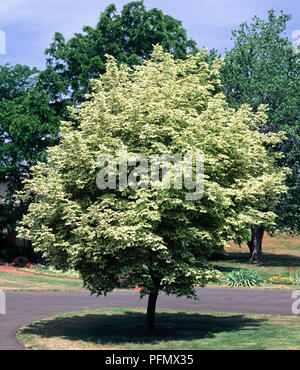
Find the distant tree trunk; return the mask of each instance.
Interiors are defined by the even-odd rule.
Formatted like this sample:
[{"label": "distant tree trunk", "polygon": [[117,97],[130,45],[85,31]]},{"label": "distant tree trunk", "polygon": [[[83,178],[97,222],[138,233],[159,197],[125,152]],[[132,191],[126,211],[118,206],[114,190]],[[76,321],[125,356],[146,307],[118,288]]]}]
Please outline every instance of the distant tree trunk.
[{"label": "distant tree trunk", "polygon": [[155,315],[156,305],[158,294],[158,290],[154,292],[149,294],[147,310],[147,315],[146,319],[147,329],[152,332],[155,330]]},{"label": "distant tree trunk", "polygon": [[256,261],[262,261],[262,243],[264,232],[264,226],[260,225],[259,227],[258,225],[251,229],[251,239],[248,243],[248,245],[250,252],[250,260],[251,262]]}]

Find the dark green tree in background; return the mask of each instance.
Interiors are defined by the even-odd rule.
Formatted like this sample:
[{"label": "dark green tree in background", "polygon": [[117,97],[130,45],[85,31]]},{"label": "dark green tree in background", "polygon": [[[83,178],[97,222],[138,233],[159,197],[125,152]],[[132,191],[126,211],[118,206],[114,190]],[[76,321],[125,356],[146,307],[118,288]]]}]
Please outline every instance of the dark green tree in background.
[{"label": "dark green tree in background", "polygon": [[9,231],[14,231],[17,221],[21,219],[27,208],[27,204],[23,203],[16,203],[14,196],[15,192],[23,188],[22,181],[26,178],[30,178],[30,167],[37,163],[37,161],[45,159],[45,149],[56,141],[59,124],[59,120],[52,106],[46,91],[41,88],[39,80],[39,70],[26,66],[18,65],[12,66],[6,65],[0,67],[0,183],[8,184],[7,193],[0,201],[0,230],[6,229]]},{"label": "dark green tree in background", "polygon": [[83,27],[83,33],[77,33],[67,41],[61,33],[55,33],[53,42],[46,51],[47,59],[47,67],[43,77],[47,81],[47,85],[53,99],[64,107],[67,98],[69,103],[81,103],[84,99],[84,95],[90,91],[90,78],[96,78],[105,72],[106,54],[112,55],[120,63],[124,63],[131,66],[141,64],[142,60],[149,59],[155,44],[160,44],[164,50],[173,54],[176,59],[184,59],[188,53],[197,51],[196,42],[187,38],[186,30],[182,26],[182,22],[164,13],[158,9],[147,10],[142,1],[137,1],[126,4],[119,14],[114,4],[109,5],[100,15],[98,23],[95,28],[89,26]]},{"label": "dark green tree in background", "polygon": [[[269,10],[267,20],[262,20],[255,16],[250,24],[246,23],[241,24],[238,30],[232,32],[234,44],[232,49],[226,52],[225,61],[226,63],[222,70],[222,78],[223,90],[231,107],[237,108],[245,103],[250,104],[256,112],[260,104],[267,104],[269,108],[268,115],[268,120],[261,130],[267,132],[273,132],[286,131],[286,139],[275,148],[268,148],[272,150],[284,152],[284,157],[277,160],[282,167],[289,167],[292,171],[285,182],[288,188],[274,212],[278,215],[276,229],[284,232],[295,233],[300,233],[300,136],[300,67],[299,56],[296,52],[291,41],[283,34],[292,16],[282,13],[277,17],[274,10]],[[253,225],[251,239],[248,243],[252,260],[260,260],[262,256],[262,240],[265,229],[263,225]]]}]

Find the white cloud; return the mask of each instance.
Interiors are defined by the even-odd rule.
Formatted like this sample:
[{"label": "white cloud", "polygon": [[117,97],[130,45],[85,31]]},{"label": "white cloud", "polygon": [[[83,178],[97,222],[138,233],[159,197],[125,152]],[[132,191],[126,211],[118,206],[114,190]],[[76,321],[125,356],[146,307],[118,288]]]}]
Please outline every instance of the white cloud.
[{"label": "white cloud", "polygon": [[[87,0],[84,2],[81,0],[19,0],[0,0],[0,13],[2,16],[2,24],[9,24],[21,22],[27,22],[34,25],[55,27],[58,26],[65,28],[65,30],[74,29],[77,25],[81,26],[97,22],[100,12],[104,10],[107,5],[114,1],[105,0],[101,1],[97,0]],[[123,5],[129,1],[124,0],[120,0],[116,2]]]},{"label": "white cloud", "polygon": [[183,21],[186,20],[185,26],[191,26],[195,24],[200,24],[201,26],[208,25],[209,27],[214,26],[225,27],[237,25],[246,18],[249,18],[249,14],[253,15],[257,13],[257,10],[264,7],[259,0],[249,0],[246,2],[241,2],[241,0],[211,0],[207,1],[189,0],[184,2],[171,0],[145,0],[146,7],[157,7],[172,15]]},{"label": "white cloud", "polygon": [[112,2],[116,3],[118,9],[121,9],[129,0],[85,0],[85,3],[81,0],[0,0],[0,30],[6,31],[8,42],[8,46],[9,50],[5,58],[0,58],[0,63],[8,62],[14,64],[18,59],[18,63],[36,65],[42,68],[45,62],[44,51],[51,43],[55,32],[61,32],[67,39],[77,32],[82,32],[82,27],[86,25],[95,26],[98,20],[100,13]]},{"label": "white cloud", "polygon": [[17,6],[19,4],[23,2],[23,0],[0,0],[0,10],[1,22],[4,21],[5,21],[5,16],[7,15],[9,16],[14,10]]}]

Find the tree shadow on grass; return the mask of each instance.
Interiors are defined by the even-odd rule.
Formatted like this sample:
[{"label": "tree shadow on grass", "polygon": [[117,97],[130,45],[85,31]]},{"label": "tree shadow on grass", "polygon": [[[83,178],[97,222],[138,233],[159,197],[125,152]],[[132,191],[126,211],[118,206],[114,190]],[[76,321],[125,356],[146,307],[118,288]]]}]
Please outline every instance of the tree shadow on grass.
[{"label": "tree shadow on grass", "polygon": [[[231,253],[225,256],[221,259],[219,261],[230,262],[235,263],[247,263],[250,267],[256,265],[263,266],[268,267],[266,266],[283,267],[300,266],[300,256],[291,255],[287,254],[276,254],[267,252],[263,253],[263,261],[261,262],[253,263],[249,261],[249,253]],[[220,270],[223,269],[224,273],[228,268],[225,266],[220,266]],[[228,270],[229,272],[235,268],[229,267]],[[218,261],[213,261],[217,266]],[[236,267],[236,269],[240,269],[240,267]]]},{"label": "tree shadow on grass", "polygon": [[227,314],[223,316],[216,314],[189,313],[183,312],[169,313],[171,312],[157,312],[156,317],[156,331],[150,334],[145,328],[145,313],[141,312],[124,309],[122,314],[111,310],[104,313],[99,312],[95,313],[75,314],[74,316],[56,317],[54,319],[41,321],[32,324],[22,329],[22,334],[31,335],[36,335],[46,338],[52,338],[57,337],[69,340],[75,341],[79,340],[85,342],[94,344],[115,346],[127,343],[142,344],[156,344],[169,341],[187,341],[206,338],[212,338],[219,333],[243,331],[258,329],[265,320],[251,318],[238,314]]}]

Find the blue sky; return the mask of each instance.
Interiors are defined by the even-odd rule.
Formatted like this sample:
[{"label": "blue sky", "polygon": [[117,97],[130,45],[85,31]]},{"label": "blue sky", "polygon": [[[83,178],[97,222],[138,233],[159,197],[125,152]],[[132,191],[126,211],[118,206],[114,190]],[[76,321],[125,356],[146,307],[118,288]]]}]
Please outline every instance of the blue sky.
[{"label": "blue sky", "polygon": [[[25,64],[41,68],[45,66],[44,50],[48,47],[56,31],[61,32],[66,38],[70,38],[74,33],[81,32],[83,25],[95,26],[101,11],[111,3],[115,3],[119,11],[130,0],[0,0],[0,29],[6,33],[6,55],[0,54],[0,64]],[[148,9],[157,8],[183,22],[183,27],[188,31],[188,36],[196,41],[199,47],[205,46],[209,48],[216,48],[223,53],[226,48],[230,48],[232,44],[230,38],[232,29],[236,29],[240,23],[250,20],[255,14],[262,18],[266,18],[268,9],[274,8],[279,15],[280,10],[293,15],[293,17],[289,24],[286,34],[293,42],[292,32],[300,29],[300,4],[299,0],[185,0],[143,0]]]}]

